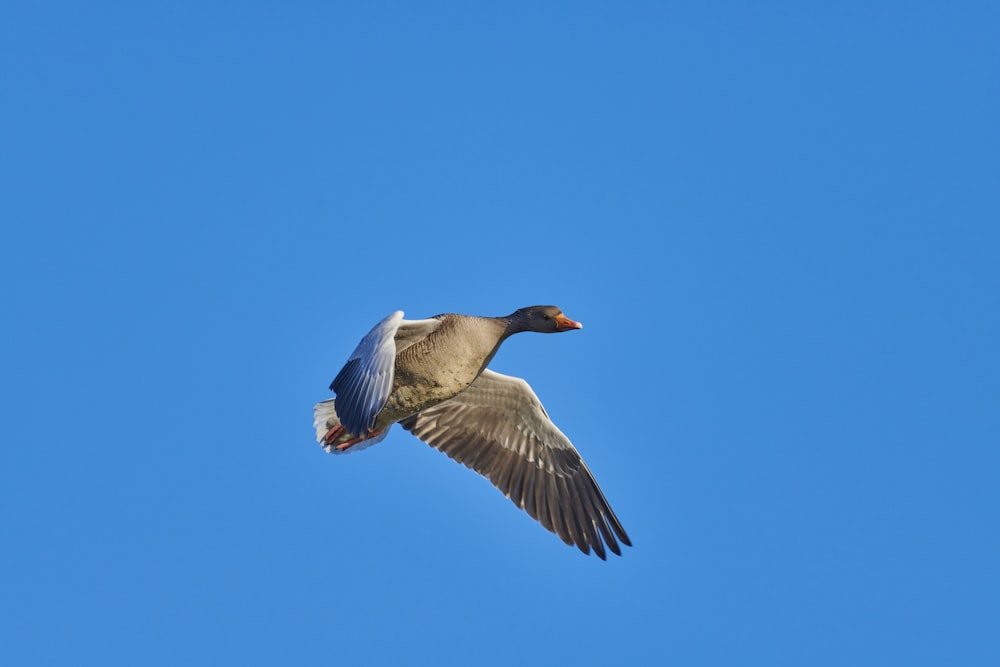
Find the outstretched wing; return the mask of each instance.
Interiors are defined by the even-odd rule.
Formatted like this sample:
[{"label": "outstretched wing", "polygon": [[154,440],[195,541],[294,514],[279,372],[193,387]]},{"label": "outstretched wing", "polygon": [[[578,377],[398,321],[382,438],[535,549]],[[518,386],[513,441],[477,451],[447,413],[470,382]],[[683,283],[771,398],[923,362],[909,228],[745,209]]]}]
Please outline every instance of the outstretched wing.
[{"label": "outstretched wing", "polygon": [[553,424],[533,391],[524,380],[485,370],[469,387],[453,398],[436,405],[400,422],[403,427],[425,442],[486,477],[513,502],[568,544],[575,545],[586,554],[592,549],[602,560],[606,557],[604,545],[620,556],[619,541],[631,547],[631,542],[580,455],[563,433]]},{"label": "outstretched wing", "polygon": [[377,414],[382,410],[390,393],[394,377],[396,347],[394,339],[403,317],[403,311],[396,311],[377,324],[361,341],[329,387],[336,393],[336,413],[346,430],[355,437],[364,437],[374,425]]}]

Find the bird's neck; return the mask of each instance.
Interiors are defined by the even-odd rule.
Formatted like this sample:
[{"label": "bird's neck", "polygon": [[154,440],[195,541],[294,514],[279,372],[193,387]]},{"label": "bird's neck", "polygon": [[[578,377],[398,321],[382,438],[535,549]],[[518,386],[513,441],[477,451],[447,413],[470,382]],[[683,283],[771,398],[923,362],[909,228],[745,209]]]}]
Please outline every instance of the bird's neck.
[{"label": "bird's neck", "polygon": [[510,315],[502,317],[494,318],[498,322],[503,324],[504,330],[500,341],[502,341],[514,334],[522,332],[527,330],[526,320],[520,313],[516,312]]}]

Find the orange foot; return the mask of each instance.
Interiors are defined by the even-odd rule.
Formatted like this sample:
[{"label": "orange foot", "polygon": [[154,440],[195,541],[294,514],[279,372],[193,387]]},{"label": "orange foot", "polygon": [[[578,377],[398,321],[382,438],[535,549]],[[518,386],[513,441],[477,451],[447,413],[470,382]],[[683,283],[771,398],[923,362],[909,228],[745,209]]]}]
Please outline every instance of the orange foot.
[{"label": "orange foot", "polygon": [[[368,432],[367,436],[360,438],[353,438],[336,445],[335,449],[339,451],[344,451],[354,445],[365,440],[376,436],[380,434],[382,430],[373,430]],[[344,427],[340,427],[342,433]]]},{"label": "orange foot", "polygon": [[341,424],[338,424],[328,430],[323,439],[327,445],[332,445],[336,440],[336,439],[345,434],[346,430]]}]

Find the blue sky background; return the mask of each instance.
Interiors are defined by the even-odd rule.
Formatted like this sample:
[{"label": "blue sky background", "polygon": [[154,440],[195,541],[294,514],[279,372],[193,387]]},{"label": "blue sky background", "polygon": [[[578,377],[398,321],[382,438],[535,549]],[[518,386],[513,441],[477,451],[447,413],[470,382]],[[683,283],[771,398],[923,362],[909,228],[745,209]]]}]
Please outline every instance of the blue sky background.
[{"label": "blue sky background", "polygon": [[[1000,122],[1000,12],[996,3],[287,3],[51,3],[14,1],[0,8],[0,277],[3,283],[0,626],[0,663],[7,665],[357,664],[1000,665],[1000,491]],[[516,336],[497,355],[492,368],[529,379],[555,421],[579,447],[636,545],[605,563],[564,546],[481,479],[398,429],[374,449],[349,457],[326,456],[312,439],[311,408],[367,328],[396,308],[415,318],[446,312],[498,315],[535,303],[555,303],[587,328],[561,336]]]}]

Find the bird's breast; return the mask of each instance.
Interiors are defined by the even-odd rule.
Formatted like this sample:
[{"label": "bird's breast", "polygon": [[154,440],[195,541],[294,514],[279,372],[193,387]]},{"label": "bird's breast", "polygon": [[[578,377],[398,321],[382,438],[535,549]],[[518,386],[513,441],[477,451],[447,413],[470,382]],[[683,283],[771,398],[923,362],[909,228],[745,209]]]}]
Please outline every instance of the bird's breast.
[{"label": "bird's breast", "polygon": [[451,398],[468,387],[477,377],[492,357],[498,345],[499,335],[487,335],[480,328],[463,326],[464,322],[458,322],[417,344],[410,346],[397,355],[392,390],[385,407],[379,416],[378,423],[387,425]]}]

